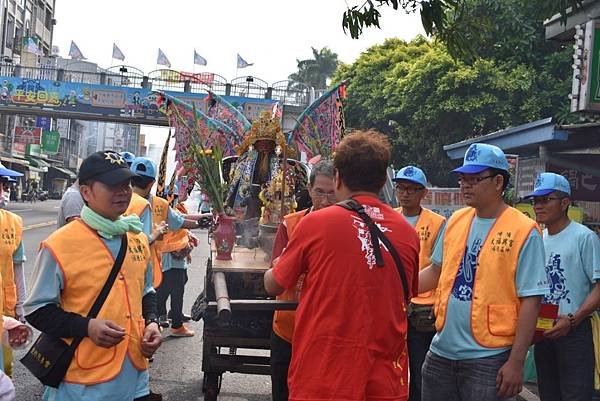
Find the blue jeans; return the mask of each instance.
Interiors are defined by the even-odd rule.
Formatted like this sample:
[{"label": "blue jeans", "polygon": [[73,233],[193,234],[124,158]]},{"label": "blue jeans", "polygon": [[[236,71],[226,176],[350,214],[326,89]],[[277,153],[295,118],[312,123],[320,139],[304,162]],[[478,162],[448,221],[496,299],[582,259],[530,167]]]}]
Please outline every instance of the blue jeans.
[{"label": "blue jeans", "polygon": [[495,401],[508,399],[497,397],[496,380],[498,371],[508,359],[510,351],[506,351],[500,354],[484,358],[460,360],[450,360],[437,355],[429,351],[422,369],[422,401]]},{"label": "blue jeans", "polygon": [[593,396],[594,371],[595,367],[594,349],[591,323],[590,319],[587,319],[568,334],[556,340],[545,340],[535,345],[534,350],[539,392],[541,401],[591,401]]},{"label": "blue jeans", "polygon": [[408,332],[407,341],[409,358],[410,380],[409,401],[421,401],[421,395],[422,391],[421,384],[422,382],[421,371],[427,354],[436,331],[426,332],[417,331],[409,322],[408,327]]}]

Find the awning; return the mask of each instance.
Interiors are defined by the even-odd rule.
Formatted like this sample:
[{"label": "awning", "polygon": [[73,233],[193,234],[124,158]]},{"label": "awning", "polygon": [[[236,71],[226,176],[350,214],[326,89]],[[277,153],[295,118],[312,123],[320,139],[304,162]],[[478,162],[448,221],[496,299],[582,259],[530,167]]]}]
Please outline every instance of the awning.
[{"label": "awning", "polygon": [[20,164],[26,166],[30,164],[27,160],[19,158],[9,156],[9,155],[0,154],[0,161],[8,163],[13,163]]},{"label": "awning", "polygon": [[51,164],[44,160],[43,159],[32,156],[26,156],[26,158],[30,163],[32,165],[39,168],[46,168],[46,169],[52,166]]},{"label": "awning", "polygon": [[32,172],[43,173],[47,172],[46,171],[46,170],[30,165],[26,167],[28,168],[28,170]]},{"label": "awning", "polygon": [[61,167],[51,166],[52,169],[56,170],[64,175],[70,179],[76,179],[76,174],[69,170],[65,168]]}]

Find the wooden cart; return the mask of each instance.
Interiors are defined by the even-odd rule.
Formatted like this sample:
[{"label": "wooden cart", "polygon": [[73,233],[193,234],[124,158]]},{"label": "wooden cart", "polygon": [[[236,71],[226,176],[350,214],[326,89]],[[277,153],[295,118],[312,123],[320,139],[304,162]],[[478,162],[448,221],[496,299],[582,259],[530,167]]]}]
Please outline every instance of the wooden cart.
[{"label": "wooden cart", "polygon": [[216,260],[214,249],[206,264],[205,288],[208,305],[204,318],[202,371],[204,372],[203,387],[205,401],[215,401],[219,392],[223,373],[228,372],[269,375],[270,371],[269,356],[252,355],[248,350],[270,350],[270,338],[272,327],[272,318],[274,310],[292,310],[296,308],[296,302],[278,301],[266,294],[263,283],[263,276],[269,265],[264,252],[258,248],[254,249],[235,247],[230,261]]}]

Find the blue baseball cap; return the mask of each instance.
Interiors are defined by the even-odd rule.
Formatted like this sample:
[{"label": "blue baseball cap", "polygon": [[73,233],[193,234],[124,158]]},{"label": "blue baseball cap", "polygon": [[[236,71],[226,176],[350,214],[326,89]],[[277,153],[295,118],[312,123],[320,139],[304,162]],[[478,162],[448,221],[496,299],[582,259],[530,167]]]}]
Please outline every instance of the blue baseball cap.
[{"label": "blue baseball cap", "polygon": [[156,179],[156,166],[154,162],[147,158],[143,157],[138,157],[133,160],[130,168],[132,172],[140,176],[150,177],[148,178]]},{"label": "blue baseball cap", "polygon": [[130,152],[126,151],[119,153],[128,164],[132,164],[135,158],[136,158],[134,154]]},{"label": "blue baseball cap", "polygon": [[509,170],[509,164],[503,151],[499,147],[492,145],[481,143],[475,143],[470,145],[465,154],[464,159],[463,166],[453,170],[451,172],[469,174],[476,174],[490,168],[494,168],[507,171]]},{"label": "blue baseball cap", "polygon": [[571,190],[570,185],[567,179],[563,176],[558,174],[545,172],[538,175],[535,182],[534,187],[534,191],[530,194],[524,198],[528,198],[547,195],[555,191],[560,191],[565,193],[570,196],[571,194]]},{"label": "blue baseball cap", "polygon": [[426,188],[427,184],[427,180],[425,175],[423,171],[419,168],[412,166],[406,166],[397,171],[395,176],[392,181],[397,182],[401,180],[405,180],[421,185]]},{"label": "blue baseball cap", "polygon": [[[173,195],[178,197],[179,195],[179,188],[178,184],[174,184],[173,193]],[[167,196],[168,196],[170,187],[170,185],[169,185],[165,187],[164,191],[164,195]]]}]

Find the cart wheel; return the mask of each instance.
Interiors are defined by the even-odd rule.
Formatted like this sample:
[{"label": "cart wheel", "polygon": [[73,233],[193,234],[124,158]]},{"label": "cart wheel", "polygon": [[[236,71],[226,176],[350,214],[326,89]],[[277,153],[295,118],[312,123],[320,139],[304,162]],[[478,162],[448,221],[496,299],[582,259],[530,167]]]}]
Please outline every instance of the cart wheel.
[{"label": "cart wheel", "polygon": [[220,391],[221,384],[222,378],[222,374],[210,372],[206,372],[208,373],[204,373],[203,383],[204,401],[217,401],[217,396]]}]

